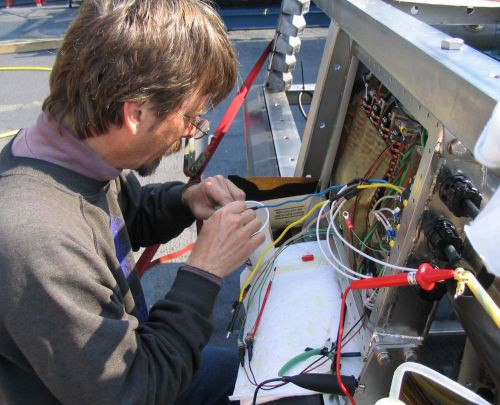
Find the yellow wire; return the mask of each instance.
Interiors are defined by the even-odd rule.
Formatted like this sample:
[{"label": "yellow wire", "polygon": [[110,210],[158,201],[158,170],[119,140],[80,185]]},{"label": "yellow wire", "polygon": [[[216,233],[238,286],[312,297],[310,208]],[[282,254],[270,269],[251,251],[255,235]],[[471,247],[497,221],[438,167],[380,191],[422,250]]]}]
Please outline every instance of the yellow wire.
[{"label": "yellow wire", "polygon": [[0,134],[0,139],[3,138],[11,137],[16,135],[17,134],[19,130],[13,130],[15,131],[11,131],[4,133]]},{"label": "yellow wire", "polygon": [[17,67],[0,67],[0,71],[52,71],[52,68],[48,67],[34,67],[24,66],[21,66]]},{"label": "yellow wire", "polygon": [[399,187],[392,184],[386,183],[373,183],[375,184],[363,185],[358,185],[357,188],[360,189],[366,189],[377,188],[381,187],[390,188],[396,191],[401,194],[403,193],[403,189]]},{"label": "yellow wire", "polygon": [[313,208],[301,218],[289,225],[288,225],[278,238],[266,247],[260,256],[254,268],[243,284],[240,293],[239,298],[239,302],[243,301],[243,295],[246,288],[256,273],[259,268],[262,261],[269,250],[278,243],[291,228],[303,222],[315,211],[321,206],[329,203],[328,199],[327,201],[322,201],[313,206]]},{"label": "yellow wire", "polygon": [[464,284],[467,285],[482,307],[494,322],[499,329],[500,327],[500,310],[492,298],[477,280],[471,272],[460,269],[455,270],[455,279],[457,282],[457,292],[456,297],[464,292]]}]

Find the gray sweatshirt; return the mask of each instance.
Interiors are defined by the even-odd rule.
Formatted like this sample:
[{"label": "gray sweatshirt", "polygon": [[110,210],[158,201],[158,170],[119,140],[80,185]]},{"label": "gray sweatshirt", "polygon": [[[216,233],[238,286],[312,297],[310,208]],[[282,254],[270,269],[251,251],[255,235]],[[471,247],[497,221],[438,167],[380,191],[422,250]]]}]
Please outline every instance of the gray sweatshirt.
[{"label": "gray sweatshirt", "polygon": [[220,286],[207,278],[181,268],[170,292],[154,305],[142,325],[138,320],[138,311],[133,292],[141,289],[133,264],[129,274],[123,271],[131,252],[117,252],[117,237],[135,248],[169,240],[193,222],[192,212],[181,202],[182,183],[171,183],[141,187],[133,174],[122,173],[112,181],[99,181],[46,161],[12,155],[10,143],[0,154],[0,298],[0,404],[155,404],[169,404],[186,388],[192,375],[199,365],[201,350],[208,340],[211,332],[210,315]]}]

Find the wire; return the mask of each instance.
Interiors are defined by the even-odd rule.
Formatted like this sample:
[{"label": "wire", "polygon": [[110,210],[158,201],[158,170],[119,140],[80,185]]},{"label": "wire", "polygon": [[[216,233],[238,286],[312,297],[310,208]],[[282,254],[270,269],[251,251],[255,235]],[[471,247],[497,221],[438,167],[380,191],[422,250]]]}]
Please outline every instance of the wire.
[{"label": "wire", "polygon": [[308,116],[304,109],[302,101],[302,97],[304,93],[304,91],[301,91],[299,94],[298,99],[298,103],[299,109],[304,118],[307,120]]},{"label": "wire", "polygon": [[52,71],[52,68],[48,67],[34,67],[24,66],[21,66],[17,67],[0,67],[0,71],[50,71],[48,72]]},{"label": "wire", "polygon": [[[326,207],[326,203],[322,208],[318,216],[317,225],[317,242],[320,249],[324,257],[331,266],[339,273],[351,280],[357,280],[359,277],[363,278],[368,277],[358,273],[351,269],[350,269],[337,259],[337,258],[333,253],[328,237],[330,232],[331,224],[329,224],[327,234],[327,242],[326,244],[330,251],[330,253],[337,264],[334,264],[330,259],[324,250],[320,239],[318,230],[319,228],[319,219],[323,211]],[[342,267],[347,273],[341,270],[338,266]]]},{"label": "wire", "polygon": [[[320,192],[310,194],[303,198],[294,200],[289,200],[279,203],[267,205],[260,205],[254,208],[255,209],[270,208],[274,208],[282,206],[289,203],[296,202],[302,202],[310,198],[315,197],[321,197],[329,192],[334,190],[341,189],[346,186],[350,186],[350,183],[346,183],[344,184],[331,186]],[[379,183],[387,183],[387,180],[377,179],[368,179],[364,181]]]},{"label": "wire", "polygon": [[401,194],[403,193],[403,190],[399,187],[392,184],[387,183],[384,183],[380,184],[375,184],[365,185],[361,185],[355,186],[359,189],[367,189],[383,187],[390,188],[396,191]]},{"label": "wire", "polygon": [[[283,379],[281,378],[275,378],[267,380],[266,380],[258,384],[254,392],[253,401],[252,400],[252,405],[255,405],[256,403],[258,392],[262,387],[263,386],[272,382],[279,382],[277,381],[283,382]],[[281,386],[281,385],[282,384],[278,385]]]},{"label": "wire", "polygon": [[313,208],[301,218],[289,225],[288,225],[278,238],[266,247],[259,258],[254,268],[243,284],[241,289],[239,298],[239,302],[241,302],[243,298],[243,293],[246,287],[254,276],[258,269],[262,261],[269,250],[278,243],[279,243],[284,236],[288,231],[288,230],[297,225],[303,222],[315,211],[321,206],[326,204],[330,201],[321,201],[313,206]]},{"label": "wire", "polygon": [[337,339],[336,364],[336,371],[338,384],[343,393],[347,396],[350,401],[352,405],[355,405],[355,401],[347,389],[344,385],[342,379],[340,367],[340,357],[342,345],[342,338],[344,326],[345,316],[346,302],[347,295],[351,289],[349,285],[344,292],[342,298],[341,309]]},{"label": "wire", "polygon": [[19,131],[20,130],[13,130],[15,131],[11,131],[4,133],[0,134],[0,139],[5,138],[12,137],[16,135]]},{"label": "wire", "polygon": [[[396,269],[401,271],[410,272],[416,271],[418,269],[412,268],[404,267],[391,264],[377,259],[363,252],[355,247],[346,240],[340,233],[334,223],[335,219],[342,208],[346,201],[344,199],[339,205],[335,213],[331,218],[330,224],[335,233],[340,240],[349,247],[356,252],[366,258],[381,265]],[[329,211],[332,212],[332,209]]]}]

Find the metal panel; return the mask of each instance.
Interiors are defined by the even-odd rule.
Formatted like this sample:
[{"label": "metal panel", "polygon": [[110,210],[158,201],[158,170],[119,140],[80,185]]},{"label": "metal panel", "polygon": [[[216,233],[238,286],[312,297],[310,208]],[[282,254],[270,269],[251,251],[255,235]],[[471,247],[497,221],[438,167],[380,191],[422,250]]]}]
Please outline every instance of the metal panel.
[{"label": "metal panel", "polygon": [[487,7],[485,2],[481,2],[485,6],[473,6],[473,1],[466,5],[427,4],[423,2],[385,0],[385,2],[399,9],[404,12],[413,16],[419,20],[431,25],[470,25],[496,23],[500,20],[500,6],[492,2]]},{"label": "metal panel", "polygon": [[327,150],[324,146],[329,144],[333,134],[336,118],[341,116],[339,112],[351,61],[350,41],[346,33],[335,24],[331,23],[328,36],[321,62],[315,91],[309,112],[298,162],[295,175],[299,176],[310,175],[314,177],[319,177],[327,155]]},{"label": "metal panel", "polygon": [[369,50],[369,57],[377,62],[410,92],[423,106],[429,110],[464,143],[467,148],[471,149],[482,130],[491,116],[492,110],[500,99],[500,68],[498,62],[465,45],[459,52],[440,49],[441,40],[447,37],[445,34],[381,1],[365,0],[317,0],[316,3],[357,43],[359,48]]},{"label": "metal panel", "polygon": [[264,89],[264,97],[266,102],[274,145],[278,164],[279,172],[282,177],[290,177],[294,175],[296,165],[301,145],[301,141],[295,124],[286,93],[284,92],[272,92]]},{"label": "metal panel", "polygon": [[255,87],[250,90],[244,105],[245,133],[245,140],[247,156],[247,175],[254,176],[279,176],[280,174],[278,167],[271,129],[262,87]]}]

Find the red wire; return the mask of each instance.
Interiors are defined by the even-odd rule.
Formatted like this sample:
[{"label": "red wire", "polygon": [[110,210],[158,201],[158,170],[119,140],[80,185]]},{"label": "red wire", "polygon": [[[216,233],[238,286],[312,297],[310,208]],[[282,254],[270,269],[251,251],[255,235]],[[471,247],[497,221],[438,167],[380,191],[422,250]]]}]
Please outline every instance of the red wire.
[{"label": "red wire", "polygon": [[351,289],[349,285],[344,292],[342,298],[341,309],[338,334],[337,339],[336,364],[336,368],[337,380],[340,388],[344,394],[350,401],[352,405],[356,404],[352,396],[344,385],[342,379],[340,368],[340,363],[342,343],[342,338],[344,327],[344,322],[347,296]]},{"label": "red wire", "polygon": [[272,279],[271,279],[267,287],[266,293],[264,298],[263,303],[260,309],[258,316],[252,335],[252,339],[255,339],[256,334],[261,320],[268,297],[272,286]]},{"label": "red wire", "polygon": [[169,254],[161,257],[155,260],[150,262],[149,265],[138,268],[138,271],[139,277],[142,277],[145,272],[157,264],[166,262],[175,258],[179,257],[192,250],[194,246],[194,244],[190,244],[186,246],[179,250]]}]

